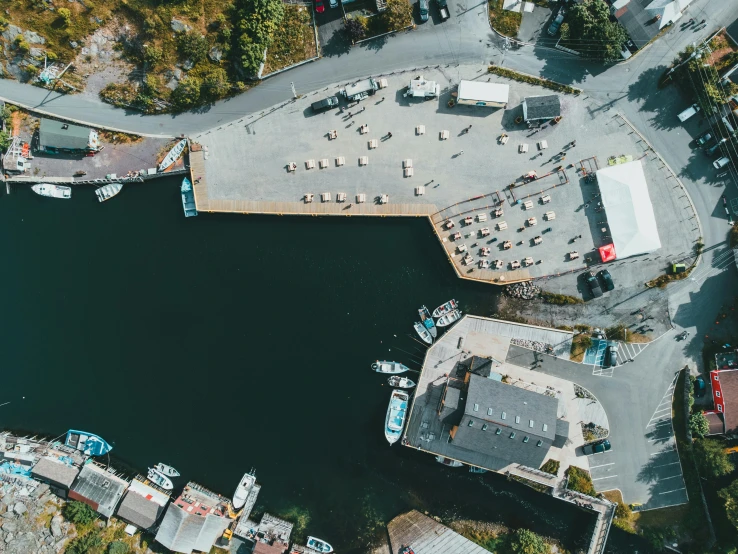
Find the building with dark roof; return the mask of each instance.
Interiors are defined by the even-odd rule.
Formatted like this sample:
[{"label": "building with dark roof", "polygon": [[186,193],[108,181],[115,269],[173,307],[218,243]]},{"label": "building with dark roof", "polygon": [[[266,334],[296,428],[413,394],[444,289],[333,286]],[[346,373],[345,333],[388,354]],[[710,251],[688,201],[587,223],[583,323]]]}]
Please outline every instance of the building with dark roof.
[{"label": "building with dark roof", "polygon": [[42,118],[40,123],[38,139],[39,150],[52,154],[65,153],[85,153],[98,151],[100,147],[98,135],[96,131],[92,129],[68,123]]},{"label": "building with dark roof", "polygon": [[55,459],[47,458],[41,458],[32,469],[31,473],[34,478],[48,484],[53,492],[59,496],[66,499],[69,490],[80,471],[79,468],[73,465],[68,465]]},{"label": "building with dark roof", "polygon": [[150,530],[156,523],[170,500],[170,495],[156,487],[148,485],[140,476],[132,481],[121,502],[116,513],[117,517],[143,530]]},{"label": "building with dark roof", "polygon": [[[710,372],[710,381],[712,390],[714,409],[703,412],[708,421],[710,427],[709,434],[738,435],[738,369],[718,369]],[[716,357],[719,365],[722,358],[727,360],[728,356],[724,352]]]},{"label": "building with dark roof", "polygon": [[611,7],[611,13],[624,28],[637,48],[643,47],[655,37],[666,26],[680,19],[683,15],[683,11],[693,0],[613,0]]},{"label": "building with dark roof", "polygon": [[111,517],[128,486],[128,482],[92,462],[83,466],[68,494],[68,498],[84,502],[105,517]]},{"label": "building with dark roof", "polygon": [[561,115],[561,105],[559,95],[546,95],[544,96],[535,96],[525,98],[522,104],[523,110],[523,118],[526,122],[552,119]]},{"label": "building with dark roof", "polygon": [[391,553],[401,552],[407,545],[411,545],[415,554],[488,554],[489,551],[474,543],[433,519],[415,510],[413,510],[393,519],[387,526],[391,547]]}]

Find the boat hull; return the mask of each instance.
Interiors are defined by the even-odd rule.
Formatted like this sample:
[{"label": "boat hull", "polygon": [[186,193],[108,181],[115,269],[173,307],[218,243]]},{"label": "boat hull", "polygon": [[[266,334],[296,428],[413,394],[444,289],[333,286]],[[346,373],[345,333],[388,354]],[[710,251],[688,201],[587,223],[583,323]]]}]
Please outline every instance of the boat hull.
[{"label": "boat hull", "polygon": [[324,540],[316,538],[317,537],[308,536],[307,541],[307,546],[312,549],[324,554],[331,554],[334,550],[332,546]]},{"label": "boat hull", "polygon": [[176,162],[179,158],[184,150],[187,143],[186,139],[183,139],[176,144],[169,152],[165,158],[163,159],[158,168],[158,172],[163,172]]},{"label": "boat hull", "polygon": [[417,322],[413,325],[415,330],[422,340],[428,344],[432,344],[433,338],[430,333],[421,322]]},{"label": "boat hull", "polygon": [[372,369],[376,372],[386,374],[398,374],[403,373],[409,370],[409,368],[400,363],[396,362],[384,361],[378,361],[372,364]]},{"label": "boat hull", "polygon": [[65,440],[65,445],[81,451],[90,456],[100,456],[108,453],[113,448],[103,439],[96,434],[75,430],[68,430]]},{"label": "boat hull", "polygon": [[436,323],[440,327],[445,327],[450,325],[457,321],[461,318],[461,311],[455,310],[452,312],[444,315],[439,318]]},{"label": "boat hull", "polygon": [[41,183],[32,186],[31,189],[38,195],[51,198],[66,199],[71,199],[71,187],[45,183]]},{"label": "boat hull", "polygon": [[399,389],[394,389],[392,392],[386,415],[385,424],[385,437],[390,444],[393,444],[400,439],[404,427],[409,399],[409,393]]},{"label": "boat hull", "polygon": [[434,318],[438,318],[445,314],[453,311],[458,308],[457,300],[453,299],[440,306],[435,309],[432,314]]},{"label": "boat hull", "polygon": [[185,217],[190,217],[197,216],[198,214],[195,201],[194,194],[191,183],[188,178],[185,177],[182,182],[181,189],[182,203]]},{"label": "boat hull", "polygon": [[104,202],[117,195],[122,189],[123,185],[119,183],[111,183],[95,190],[95,193],[99,201],[100,202]]},{"label": "boat hull", "polygon": [[232,503],[234,510],[240,510],[245,504],[255,482],[255,477],[252,473],[246,472],[242,478],[234,494]]},{"label": "boat hull", "polygon": [[153,468],[157,471],[163,475],[171,478],[175,477],[175,478],[180,476],[180,473],[176,469],[171,466],[161,463],[159,463]]},{"label": "boat hull", "polygon": [[404,377],[393,376],[388,379],[389,386],[398,388],[403,389],[411,389],[417,386],[415,382],[408,378]]},{"label": "boat hull", "polygon": [[418,310],[421,321],[434,339],[437,337],[437,329],[434,322],[432,317],[429,311],[425,305],[424,305]]}]

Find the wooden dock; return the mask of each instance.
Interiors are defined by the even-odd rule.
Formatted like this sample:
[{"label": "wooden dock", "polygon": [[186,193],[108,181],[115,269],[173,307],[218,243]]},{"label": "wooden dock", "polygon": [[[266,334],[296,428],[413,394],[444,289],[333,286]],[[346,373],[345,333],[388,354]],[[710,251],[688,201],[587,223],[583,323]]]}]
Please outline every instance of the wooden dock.
[{"label": "wooden dock", "polygon": [[490,554],[487,550],[476,544],[431,518],[415,510],[394,518],[387,526],[390,539],[392,553],[399,553],[403,547],[410,546],[415,554]]}]

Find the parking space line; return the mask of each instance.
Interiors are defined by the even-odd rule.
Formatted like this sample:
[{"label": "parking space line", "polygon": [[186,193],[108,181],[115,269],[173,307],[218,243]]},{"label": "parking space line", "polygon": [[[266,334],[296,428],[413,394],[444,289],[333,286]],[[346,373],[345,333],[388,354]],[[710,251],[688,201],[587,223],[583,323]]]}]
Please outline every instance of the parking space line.
[{"label": "parking space line", "polygon": [[612,475],[614,476],[599,477],[601,478],[592,479],[592,481],[600,480],[604,479],[617,477],[619,475]]},{"label": "parking space line", "polygon": [[652,425],[657,425],[657,424],[669,421],[673,418],[670,417],[669,417],[662,419],[658,419],[653,421],[646,426],[648,427]]},{"label": "parking space line", "polygon": [[604,464],[596,466],[590,466],[590,470],[593,469],[601,467],[609,466],[610,465],[614,465],[614,463],[606,463],[608,464]]},{"label": "parking space line", "polygon": [[679,464],[680,462],[678,461],[676,462],[664,464],[658,466],[654,466],[654,469],[659,467],[663,467],[671,465]]},{"label": "parking space line", "polygon": [[667,491],[659,493],[660,494],[667,494],[680,491],[686,489],[686,487],[681,487],[683,488],[676,489],[669,491]]},{"label": "parking space line", "polygon": [[680,474],[677,475],[660,479],[660,481],[666,480],[674,478],[679,478],[683,476]]}]

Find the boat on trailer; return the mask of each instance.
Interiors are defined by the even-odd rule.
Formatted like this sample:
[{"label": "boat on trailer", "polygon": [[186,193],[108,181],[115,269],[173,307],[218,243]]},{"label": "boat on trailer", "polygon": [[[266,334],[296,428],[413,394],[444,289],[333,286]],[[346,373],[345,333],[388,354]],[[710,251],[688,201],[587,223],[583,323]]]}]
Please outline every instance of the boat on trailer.
[{"label": "boat on trailer", "polygon": [[323,540],[312,536],[308,536],[307,541],[307,547],[308,547],[321,553],[327,554],[333,552],[333,548],[330,544]]},{"label": "boat on trailer", "polygon": [[79,450],[90,456],[100,456],[108,453],[113,448],[103,439],[95,434],[83,431],[75,430],[69,430],[66,435],[64,444],[69,447]]},{"label": "boat on trailer", "polygon": [[452,299],[438,307],[434,310],[432,314],[434,318],[438,318],[448,313],[458,309],[458,304],[456,300]]},{"label": "boat on trailer", "polygon": [[398,362],[388,361],[376,361],[371,366],[373,370],[379,373],[392,374],[396,374],[403,373],[409,370],[409,368],[402,364]]},{"label": "boat on trailer", "polygon": [[428,330],[423,323],[419,322],[415,322],[413,327],[423,341],[429,344],[433,344],[433,338]]},{"label": "boat on trailer", "polygon": [[189,179],[185,177],[182,182],[181,187],[181,194],[184,213],[185,217],[192,217],[198,215],[192,185]]},{"label": "boat on trailer", "polygon": [[39,183],[30,187],[38,195],[46,197],[64,199],[71,199],[72,190],[71,187],[67,186],[45,183]]},{"label": "boat on trailer", "polygon": [[433,319],[430,312],[424,304],[418,311],[422,322],[428,330],[434,339],[437,337],[437,329]]},{"label": "boat on trailer", "polygon": [[388,384],[392,387],[403,389],[411,389],[415,387],[416,383],[410,379],[406,377],[402,377],[395,375],[388,378]]},{"label": "boat on trailer", "polygon": [[123,187],[122,183],[110,183],[99,188],[95,190],[95,193],[99,201],[99,202],[103,202],[111,198],[120,193]]},{"label": "boat on trailer", "polygon": [[385,431],[385,437],[391,445],[400,439],[405,422],[409,397],[408,393],[399,389],[393,389],[386,416]]},{"label": "boat on trailer", "polygon": [[170,478],[153,468],[149,468],[148,473],[148,479],[152,482],[160,487],[165,490],[173,490],[173,484]]},{"label": "boat on trailer", "polygon": [[457,321],[461,318],[462,314],[458,309],[441,316],[436,322],[439,327],[445,327]]},{"label": "boat on trailer", "polygon": [[180,141],[172,148],[159,165],[158,170],[159,172],[163,172],[172,165],[178,160],[187,144],[186,138]]},{"label": "boat on trailer", "polygon": [[161,463],[159,463],[154,466],[155,470],[164,475],[171,478],[175,478],[180,476],[180,474],[174,467]]},{"label": "boat on trailer", "polygon": [[256,480],[254,472],[253,470],[244,474],[234,494],[232,503],[235,510],[240,510],[245,504]]}]

